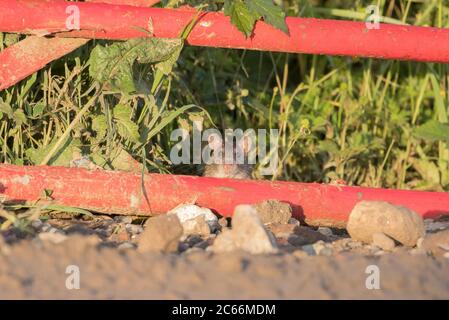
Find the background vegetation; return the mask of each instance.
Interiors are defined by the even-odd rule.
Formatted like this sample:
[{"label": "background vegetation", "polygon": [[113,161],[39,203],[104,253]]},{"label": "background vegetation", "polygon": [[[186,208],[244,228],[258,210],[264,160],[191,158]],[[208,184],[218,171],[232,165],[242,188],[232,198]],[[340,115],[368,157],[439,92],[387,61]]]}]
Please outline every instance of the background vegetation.
[{"label": "background vegetation", "polygon": [[[191,120],[202,119],[205,127],[216,126],[220,128],[278,128],[280,132],[280,163],[277,175],[270,178],[283,180],[329,182],[343,180],[352,185],[430,190],[449,190],[449,126],[448,122],[449,92],[449,65],[323,56],[184,47],[181,41],[158,41],[142,44],[93,41],[16,85],[0,93],[0,161],[20,165],[38,164],[71,165],[75,159],[88,159],[97,166],[117,170],[137,170],[131,159],[144,164],[147,171],[168,173],[173,171],[168,155],[173,144],[169,138],[172,130],[179,127],[191,128]],[[377,3],[382,14],[390,22],[424,26],[449,27],[449,3],[445,0],[400,0],[356,1],[333,0],[297,1],[291,0],[281,4],[288,16],[365,20],[365,7]],[[108,68],[130,47],[158,49],[158,55],[144,59],[138,54],[127,58],[126,63],[133,72]],[[210,10],[221,10],[223,4],[216,1],[189,1]],[[1,49],[19,40],[16,35],[0,34]],[[183,1],[165,1],[160,5],[179,6]]]}]

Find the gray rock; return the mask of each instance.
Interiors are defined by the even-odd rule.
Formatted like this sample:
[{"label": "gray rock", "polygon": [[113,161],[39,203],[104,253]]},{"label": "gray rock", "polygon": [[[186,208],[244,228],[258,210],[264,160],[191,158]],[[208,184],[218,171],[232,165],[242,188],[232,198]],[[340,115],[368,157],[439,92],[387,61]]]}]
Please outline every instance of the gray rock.
[{"label": "gray rock", "polygon": [[132,223],[133,219],[131,216],[116,216],[112,219],[115,221],[119,223],[130,224]]},{"label": "gray rock", "polygon": [[314,246],[311,244],[306,245],[302,246],[302,250],[307,253],[307,254],[312,256],[316,255],[316,252]]},{"label": "gray rock", "polygon": [[326,245],[327,244],[323,241],[319,241],[315,243],[312,246],[316,255],[321,255],[328,256],[332,255],[332,248]]},{"label": "gray rock", "polygon": [[232,221],[233,229],[229,231],[225,229],[225,231],[218,235],[210,249],[215,252],[228,252],[236,250],[242,250],[254,254],[264,254],[277,252],[277,247],[275,239],[273,235],[265,229],[261,220],[253,206],[247,205],[238,205],[235,209]]},{"label": "gray rock", "polygon": [[361,201],[355,206],[350,215],[347,225],[347,231],[353,239],[367,243],[371,243],[374,232],[375,233],[381,232],[406,246],[415,246],[418,239],[424,236],[425,232],[422,217],[407,208],[393,205],[387,202],[379,201]]},{"label": "gray rock", "polygon": [[449,229],[449,221],[435,221],[431,219],[426,219],[424,220],[425,228],[426,232],[433,232]]},{"label": "gray rock", "polygon": [[218,226],[218,219],[215,215],[210,209],[197,206],[193,204],[181,204],[176,207],[168,212],[167,215],[176,215],[183,226],[186,221],[197,218],[199,216],[204,216],[205,220],[212,230]]},{"label": "gray rock", "polygon": [[183,228],[177,216],[175,215],[162,215],[149,218],[145,224],[145,228],[138,241],[138,250],[142,252],[149,251],[176,252],[178,249],[178,243],[183,233]]},{"label": "gray rock", "polygon": [[373,244],[384,250],[388,251],[392,251],[395,247],[396,246],[394,240],[389,237],[383,233],[379,232],[380,233],[374,233],[372,237],[373,239]]},{"label": "gray rock", "polygon": [[288,224],[291,224],[296,226],[300,226],[300,221],[295,218],[291,218],[288,220]]},{"label": "gray rock", "polygon": [[324,235],[308,227],[301,226],[299,227],[295,227],[293,236],[288,237],[288,242],[293,245],[296,246],[302,246],[307,244],[311,244],[315,243],[319,241],[326,241],[330,240]]},{"label": "gray rock", "polygon": [[320,233],[328,237],[332,236],[333,234],[332,230],[330,228],[326,227],[320,227],[316,230]]},{"label": "gray rock", "polygon": [[43,224],[43,223],[40,219],[36,219],[31,222],[31,226],[36,230],[40,230]]},{"label": "gray rock", "polygon": [[131,224],[127,224],[126,223],[125,228],[131,235],[135,235],[139,234],[143,232],[143,227],[140,225]]}]

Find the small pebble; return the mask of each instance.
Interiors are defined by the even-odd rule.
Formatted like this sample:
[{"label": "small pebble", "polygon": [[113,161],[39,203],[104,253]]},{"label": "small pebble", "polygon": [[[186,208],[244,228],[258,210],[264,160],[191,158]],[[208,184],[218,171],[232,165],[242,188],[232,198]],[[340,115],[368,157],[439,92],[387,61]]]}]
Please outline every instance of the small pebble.
[{"label": "small pebble", "polygon": [[117,247],[118,249],[119,250],[124,250],[135,249],[136,247],[136,245],[130,242],[125,242],[121,244]]},{"label": "small pebble", "polygon": [[363,247],[363,244],[361,242],[352,240],[353,241],[348,242],[347,245],[349,248],[353,249],[357,249]]},{"label": "small pebble", "polygon": [[326,236],[332,236],[333,234],[332,230],[330,228],[326,227],[319,227],[317,230],[317,231]]},{"label": "small pebble", "polygon": [[296,226],[300,226],[300,221],[295,218],[291,218],[288,220],[288,224],[291,224]]},{"label": "small pebble", "polygon": [[113,220],[119,223],[130,224],[131,224],[133,219],[131,216],[116,216],[112,219],[115,219]]},{"label": "small pebble", "polygon": [[315,249],[314,249],[313,245],[309,244],[308,245],[304,245],[302,246],[302,250],[307,253],[307,254],[312,256],[316,255]]},{"label": "small pebble", "polygon": [[43,222],[39,219],[35,219],[37,220],[33,220],[31,223],[31,226],[36,229],[36,230],[41,228],[43,224]]},{"label": "small pebble", "polygon": [[125,227],[126,230],[130,233],[134,235],[139,234],[143,232],[143,227],[140,225],[130,224],[126,224]]},{"label": "small pebble", "polygon": [[332,249],[325,244],[323,240],[322,242],[321,240],[312,245],[313,248],[316,254],[319,255],[329,256],[332,255]]},{"label": "small pebble", "polygon": [[228,226],[228,221],[226,217],[222,217],[218,220],[218,224],[219,224],[221,228],[227,228]]},{"label": "small pebble", "polygon": [[426,231],[429,232],[434,232],[447,229],[449,228],[449,222],[444,222],[434,221],[431,219],[425,219],[424,222]]}]

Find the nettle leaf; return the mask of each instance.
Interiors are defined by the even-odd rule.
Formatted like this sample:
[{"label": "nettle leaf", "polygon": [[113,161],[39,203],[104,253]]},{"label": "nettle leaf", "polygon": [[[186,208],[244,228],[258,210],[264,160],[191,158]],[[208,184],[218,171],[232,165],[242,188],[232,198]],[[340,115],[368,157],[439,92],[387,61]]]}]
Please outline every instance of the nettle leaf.
[{"label": "nettle leaf", "polygon": [[258,14],[262,16],[265,22],[270,24],[288,34],[288,29],[287,25],[285,21],[285,14],[281,7],[274,4],[272,0],[244,0],[247,7],[253,12]]},{"label": "nettle leaf", "polygon": [[32,115],[33,117],[37,117],[43,114],[43,112],[45,108],[45,104],[43,103],[37,103],[32,109]]},{"label": "nettle leaf", "polygon": [[155,65],[159,70],[161,70],[164,75],[167,75],[171,73],[173,67],[178,59],[183,48],[183,45],[181,45],[175,49],[165,61],[160,62]]},{"label": "nettle leaf", "polygon": [[449,144],[449,124],[441,123],[435,120],[431,120],[415,129],[413,133],[417,137],[425,140],[436,141],[444,141]]},{"label": "nettle leaf", "polygon": [[132,71],[133,65],[136,61],[140,63],[158,63],[170,59],[173,55],[183,44],[181,39],[142,38],[141,38],[137,39],[133,39],[123,42],[117,42],[107,46],[97,45],[92,51],[89,61],[89,72],[91,77],[101,83],[105,83],[109,85],[114,89],[127,93],[131,93],[136,91]]},{"label": "nettle leaf", "polygon": [[7,116],[8,118],[12,118],[13,116],[13,110],[10,104],[3,102],[0,98],[0,112],[1,112]]},{"label": "nettle leaf", "polygon": [[96,133],[95,141],[96,140],[98,141],[102,139],[106,136],[106,134],[108,126],[106,116],[104,115],[98,115],[92,119],[92,128]]},{"label": "nettle leaf", "polygon": [[[81,141],[78,139],[74,139],[70,136],[66,138],[56,154],[51,158],[48,164],[58,166],[69,166],[75,155],[81,154]],[[45,146],[37,148],[31,148],[26,151],[26,154],[34,164],[39,164],[54,146],[58,139],[56,136],[51,142],[51,143]]]},{"label": "nettle leaf", "polygon": [[138,128],[137,124],[131,121],[132,109],[129,105],[119,104],[114,107],[114,120],[116,124],[117,129],[120,136],[133,142],[139,142],[140,134],[139,136]]},{"label": "nettle leaf", "polygon": [[235,25],[240,31],[244,33],[246,37],[250,36],[253,30],[256,21],[261,18],[261,15],[251,11],[242,0],[226,0],[224,6],[224,14],[231,17],[231,23]]},{"label": "nettle leaf", "polygon": [[27,122],[27,118],[23,110],[21,109],[16,109],[13,114],[13,118],[17,125],[21,125]]}]

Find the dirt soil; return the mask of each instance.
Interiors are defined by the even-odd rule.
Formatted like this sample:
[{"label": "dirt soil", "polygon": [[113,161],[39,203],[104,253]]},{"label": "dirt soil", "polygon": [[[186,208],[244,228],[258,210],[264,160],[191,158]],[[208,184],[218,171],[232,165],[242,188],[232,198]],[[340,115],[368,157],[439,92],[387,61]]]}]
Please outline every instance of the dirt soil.
[{"label": "dirt soil", "polygon": [[[139,252],[132,240],[123,235],[116,236],[113,241],[105,241],[92,231],[90,235],[85,231],[94,230],[75,225],[65,229],[67,234],[59,244],[57,237],[51,241],[38,235],[17,239],[10,233],[0,234],[0,299],[419,299],[449,299],[449,259],[444,256],[434,256],[426,254],[411,254],[414,250],[400,247],[391,254],[358,245],[350,244],[351,250],[338,250],[351,239],[335,236],[329,246],[333,246],[333,251],[324,255],[310,255],[304,250],[285,250],[271,255],[252,255],[238,251],[231,253],[213,253],[198,247],[193,247],[178,253]],[[80,275],[80,289],[67,289],[66,282],[69,276],[66,272],[69,265],[79,266]],[[366,289],[367,269],[372,264],[379,268],[380,289]],[[97,226],[102,223],[94,221]]]}]

